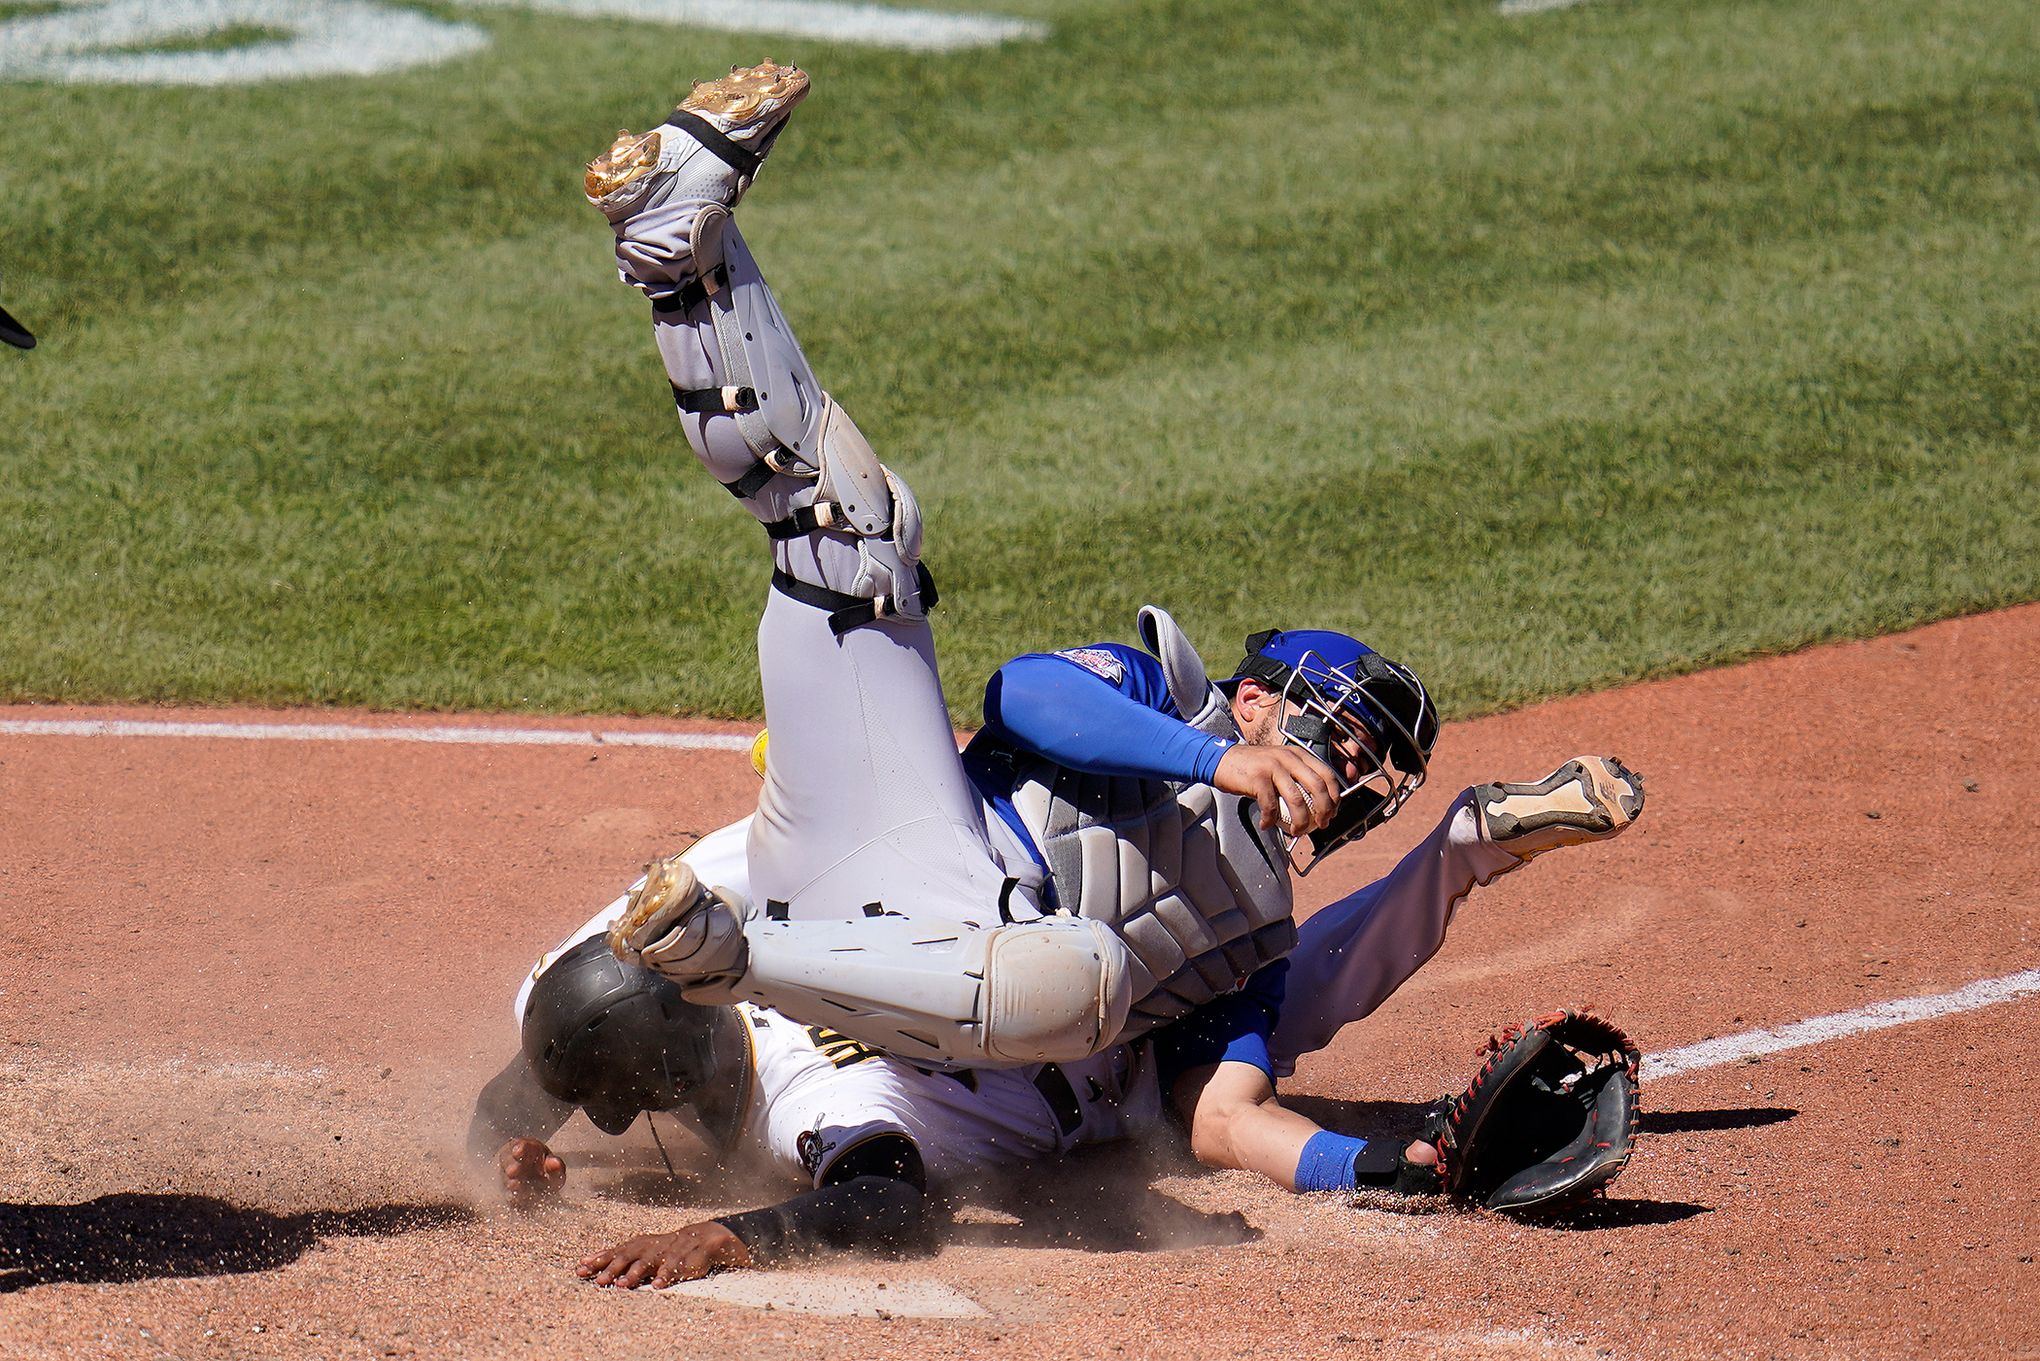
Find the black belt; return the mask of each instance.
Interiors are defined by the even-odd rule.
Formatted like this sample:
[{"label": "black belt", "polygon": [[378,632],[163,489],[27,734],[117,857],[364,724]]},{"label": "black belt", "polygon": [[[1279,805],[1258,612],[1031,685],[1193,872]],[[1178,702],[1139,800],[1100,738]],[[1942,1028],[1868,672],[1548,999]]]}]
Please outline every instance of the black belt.
[{"label": "black belt", "polygon": [[[771,586],[794,600],[829,612],[828,623],[833,635],[839,638],[848,631],[894,612],[891,597],[870,598],[851,595],[801,581],[776,567],[771,576]],[[923,610],[932,609],[938,602],[938,596],[931,576],[924,564],[916,563],[916,573],[919,593]]]}]

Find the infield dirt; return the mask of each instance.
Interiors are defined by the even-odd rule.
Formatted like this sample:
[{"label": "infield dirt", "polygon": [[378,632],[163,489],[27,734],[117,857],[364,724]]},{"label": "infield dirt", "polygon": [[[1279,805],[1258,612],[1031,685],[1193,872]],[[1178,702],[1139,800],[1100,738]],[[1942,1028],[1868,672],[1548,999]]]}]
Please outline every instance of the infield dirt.
[{"label": "infield dirt", "polygon": [[[844,1280],[946,1283],[988,1311],[974,1320],[830,1319],[584,1286],[566,1264],[592,1246],[769,1195],[765,1189],[666,1178],[644,1152],[573,1124],[561,1140],[574,1166],[565,1205],[527,1218],[474,1202],[457,1151],[474,1092],[510,1052],[510,996],[535,955],[615,893],[646,858],[748,811],[756,781],[734,752],[0,736],[0,884],[11,947],[1,969],[0,1121],[8,1166],[0,1202],[0,1355],[11,1357],[793,1357],[1001,1355],[1036,1357],[2020,1357],[2040,1353],[2040,1162],[2030,1137],[2040,1110],[2026,1057],[2035,999],[1648,1084],[1643,1149],[1609,1203],[1565,1228],[1535,1228],[1476,1214],[1398,1215],[1278,1192],[1243,1174],[1205,1175],[1173,1151],[1107,1157],[1031,1180],[1006,1204],[971,1211],[952,1245],[930,1260],[831,1264]],[[1448,728],[1430,784],[1397,821],[1302,885],[1314,906],[1382,872],[1465,783],[1539,776],[1573,752],[1617,752],[1648,777],[1649,810],[1619,842],[1552,855],[1473,897],[1440,956],[1382,1011],[1305,1065],[1290,1088],[1310,1113],[1351,1126],[1409,1124],[1419,1104],[1461,1081],[1488,1030],[1558,1002],[1592,1001],[1654,1050],[2040,966],[2033,883],[2040,860],[2040,606],[1557,703]],[[162,717],[162,710],[34,708],[0,717]]]}]

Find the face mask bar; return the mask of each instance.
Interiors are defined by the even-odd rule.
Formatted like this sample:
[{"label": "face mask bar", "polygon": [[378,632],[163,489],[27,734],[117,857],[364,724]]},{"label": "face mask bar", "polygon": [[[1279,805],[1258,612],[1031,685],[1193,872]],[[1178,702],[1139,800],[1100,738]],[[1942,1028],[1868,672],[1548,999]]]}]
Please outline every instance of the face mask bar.
[{"label": "face mask bar", "polygon": [[[1353,668],[1338,668],[1314,651],[1305,653],[1280,692],[1289,714],[1281,725],[1284,741],[1307,750],[1326,764],[1341,781],[1338,811],[1327,826],[1310,833],[1306,859],[1297,839],[1285,837],[1286,849],[1298,877],[1307,876],[1324,858],[1395,814],[1423,782],[1436,727],[1426,695],[1416,677],[1375,654],[1364,654]],[[1345,778],[1348,765],[1356,768],[1354,779]]]}]

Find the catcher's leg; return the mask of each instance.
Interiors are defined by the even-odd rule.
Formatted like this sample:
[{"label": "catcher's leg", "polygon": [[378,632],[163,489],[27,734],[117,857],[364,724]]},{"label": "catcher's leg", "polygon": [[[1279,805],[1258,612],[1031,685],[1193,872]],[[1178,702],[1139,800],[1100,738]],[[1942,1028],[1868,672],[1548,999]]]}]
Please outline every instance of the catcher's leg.
[{"label": "catcher's leg", "polygon": [[1131,963],[1123,942],[1100,923],[1036,916],[992,859],[942,702],[926,621],[886,622],[833,636],[822,613],[774,591],[759,633],[770,732],[765,789],[749,832],[750,903],[741,905],[686,876],[654,877],[611,932],[612,949],[678,980],[697,1001],[752,1000],[907,1058],[932,1063],[1007,1064],[1075,1060],[1101,1050],[1122,1031],[1131,1003]]},{"label": "catcher's leg", "polygon": [[827,612],[837,633],[877,618],[919,618],[933,601],[933,588],[920,564],[920,513],[912,495],[877,459],[853,422],[823,391],[730,213],[809,85],[805,73],[768,62],[698,86],[662,125],[640,138],[627,133],[589,168],[588,195],[615,230],[620,276],[651,300],[657,344],[691,445],[707,469],[766,526],[774,544],[775,586]]},{"label": "catcher's leg", "polygon": [[882,902],[886,910],[996,923],[1006,883],[985,845],[980,812],[958,760],[923,610],[933,597],[919,564],[920,514],[909,489],[878,462],[851,420],[823,392],[729,213],[807,88],[806,74],[768,62],[698,86],[666,122],[642,139],[626,135],[589,169],[589,197],[613,224],[621,276],[652,300],[656,343],[679,400],[685,433],[701,462],[769,529],[775,571],[758,644],[771,751],[752,847],[755,896],[792,917],[846,917]]},{"label": "catcher's leg", "polygon": [[[774,590],[767,602],[757,638],[770,741],[765,778],[750,839],[754,891],[759,900],[778,902],[788,918],[849,918],[880,910],[908,916],[934,915],[977,925],[998,925],[1009,882],[988,849],[979,802],[964,773],[939,680],[932,636],[926,620],[888,621],[833,636],[826,614]],[[1034,915],[1009,909],[1006,917]]]},{"label": "catcher's leg", "polygon": [[1102,923],[1059,917],[1008,925],[988,926],[880,913],[852,920],[777,921],[703,883],[680,856],[655,862],[609,931],[611,950],[627,962],[650,967],[682,983],[690,1000],[712,1004],[747,999],[917,1061],[936,1064],[1006,1065],[1083,1059],[1104,1048],[1123,1027],[1132,1001],[1124,947]]},{"label": "catcher's leg", "polygon": [[1485,784],[1462,792],[1432,832],[1385,877],[1317,913],[1300,927],[1281,1016],[1269,1045],[1279,1073],[1293,1072],[1296,1057],[1325,1047],[1340,1028],[1371,1013],[1439,949],[1455,912],[1468,893],[1555,847],[1611,838],[1630,826],[1643,808],[1642,780],[1613,757],[1575,757],[1540,782]]},{"label": "catcher's leg", "polygon": [[1527,783],[1492,783],[1479,786],[1473,791],[1484,839],[1524,862],[1550,849],[1611,838],[1628,829],[1645,804],[1642,778],[1613,757],[1583,756],[1569,759],[1543,780]]},{"label": "catcher's leg", "polygon": [[1524,862],[1484,840],[1472,790],[1462,792],[1430,834],[1381,879],[1319,911],[1299,926],[1299,943],[1291,955],[1285,1000],[1269,1046],[1278,1076],[1293,1072],[1297,1056],[1324,1048],[1341,1027],[1370,1014],[1439,950],[1455,911],[1470,891]]},{"label": "catcher's leg", "polygon": [[[653,300],[655,337],[696,456],[769,530],[776,571],[758,637],[771,748],[749,849],[754,918],[733,931],[708,893],[643,911],[614,937],[616,946],[684,982],[752,998],[914,1058],[1020,1062],[1089,1054],[1115,1036],[1125,1017],[1128,966],[1117,938],[1087,926],[1020,927],[1001,924],[1033,915],[994,861],[950,728],[925,615],[934,590],[920,564],[920,517],[910,490],[878,461],[851,420],[823,393],[727,209],[742,180],[698,184],[700,128],[678,115],[661,129],[655,169],[592,198],[614,224],[621,275]],[[755,137],[767,145],[798,95],[757,115]],[[620,141],[609,169],[644,159]],[[733,160],[710,140],[711,159]]]}]

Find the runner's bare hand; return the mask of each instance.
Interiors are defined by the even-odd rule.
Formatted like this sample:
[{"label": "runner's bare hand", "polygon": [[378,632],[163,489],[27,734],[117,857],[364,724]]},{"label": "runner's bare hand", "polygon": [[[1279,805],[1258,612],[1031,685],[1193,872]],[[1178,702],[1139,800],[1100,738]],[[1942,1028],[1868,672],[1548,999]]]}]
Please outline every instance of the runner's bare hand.
[{"label": "runner's bare hand", "polygon": [[566,1168],[563,1160],[551,1151],[543,1141],[530,1138],[516,1138],[505,1143],[497,1152],[496,1161],[504,1194],[512,1206],[527,1207],[557,1197],[565,1182]]},{"label": "runner's bare hand", "polygon": [[600,1286],[614,1286],[629,1289],[648,1282],[656,1288],[701,1277],[717,1269],[751,1266],[750,1253],[741,1239],[719,1222],[707,1221],[664,1234],[641,1236],[581,1259],[576,1274]]}]

